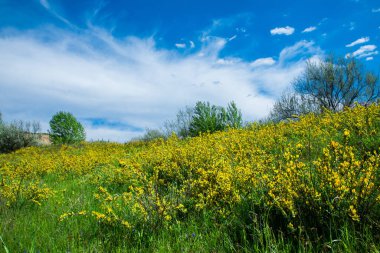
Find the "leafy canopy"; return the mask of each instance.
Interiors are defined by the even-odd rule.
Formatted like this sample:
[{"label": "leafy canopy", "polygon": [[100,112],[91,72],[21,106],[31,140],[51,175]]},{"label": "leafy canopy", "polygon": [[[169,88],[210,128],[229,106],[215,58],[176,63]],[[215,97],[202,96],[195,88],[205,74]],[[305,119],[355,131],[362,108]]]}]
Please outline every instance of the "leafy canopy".
[{"label": "leafy canopy", "polygon": [[86,134],[85,136],[85,131],[81,123],[77,121],[77,120],[71,113],[67,112],[62,112],[62,111],[55,114],[50,121],[50,138],[53,144],[72,144],[80,142],[85,140]]}]

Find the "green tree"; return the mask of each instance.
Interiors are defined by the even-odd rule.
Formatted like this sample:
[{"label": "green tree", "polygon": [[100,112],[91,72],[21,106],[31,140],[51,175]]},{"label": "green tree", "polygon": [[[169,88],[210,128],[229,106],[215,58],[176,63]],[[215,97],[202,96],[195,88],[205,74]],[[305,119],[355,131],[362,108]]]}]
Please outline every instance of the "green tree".
[{"label": "green tree", "polygon": [[235,102],[233,100],[232,102],[228,104],[226,112],[226,120],[227,120],[226,124],[228,127],[235,128],[241,128],[243,125],[242,115],[240,110],[237,107]]},{"label": "green tree", "polygon": [[174,121],[166,121],[164,124],[164,131],[166,136],[170,136],[173,132],[182,138],[198,136],[201,132],[212,132],[225,130],[228,128],[241,128],[243,124],[241,111],[237,107],[235,102],[230,102],[226,108],[220,106],[212,105],[208,102],[204,102],[198,101],[194,107],[190,107],[188,106],[178,112]]},{"label": "green tree", "polygon": [[226,111],[223,107],[212,105],[208,102],[197,102],[194,108],[194,114],[191,122],[189,131],[191,136],[196,136],[203,132],[214,132],[224,130],[226,127],[227,116]]},{"label": "green tree", "polygon": [[50,133],[50,138],[53,144],[71,144],[79,142],[84,141],[86,136],[85,131],[81,123],[77,121],[75,117],[71,113],[67,112],[62,112],[62,111],[55,114],[50,121],[50,128],[49,135]]}]

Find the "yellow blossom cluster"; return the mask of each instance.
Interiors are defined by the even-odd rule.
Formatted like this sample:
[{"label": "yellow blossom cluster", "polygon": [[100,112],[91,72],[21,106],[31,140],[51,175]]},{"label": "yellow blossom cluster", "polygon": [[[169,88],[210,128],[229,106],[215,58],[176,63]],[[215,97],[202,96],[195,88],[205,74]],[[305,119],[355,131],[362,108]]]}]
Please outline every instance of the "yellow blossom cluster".
[{"label": "yellow blossom cluster", "polygon": [[380,208],[380,106],[372,105],[368,107],[359,106],[335,114],[327,111],[321,115],[307,115],[290,122],[260,124],[256,123],[240,130],[230,130],[183,140],[174,135],[165,141],[161,139],[147,143],[112,144],[108,143],[83,144],[79,147],[63,146],[59,148],[28,148],[12,154],[0,156],[0,200],[9,203],[17,201],[17,192],[26,195],[28,190],[38,197],[28,199],[41,202],[47,189],[54,191],[43,184],[43,177],[48,174],[54,174],[67,179],[73,175],[86,177],[89,184],[96,185],[97,191],[92,194],[98,204],[93,210],[71,211],[61,215],[60,221],[70,217],[84,217],[106,225],[119,226],[129,230],[143,226],[155,227],[181,221],[192,215],[207,212],[212,213],[217,221],[237,215],[239,206],[250,206],[251,211],[263,215],[280,215],[289,228],[305,225],[311,215],[312,222],[324,225],[332,218],[349,219],[355,222],[363,220],[377,220]]}]

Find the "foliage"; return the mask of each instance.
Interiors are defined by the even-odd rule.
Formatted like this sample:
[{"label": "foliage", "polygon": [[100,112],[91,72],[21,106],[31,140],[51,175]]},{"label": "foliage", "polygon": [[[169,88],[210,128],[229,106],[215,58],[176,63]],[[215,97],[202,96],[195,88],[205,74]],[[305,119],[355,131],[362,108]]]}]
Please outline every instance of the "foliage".
[{"label": "foliage", "polygon": [[198,101],[194,107],[187,107],[181,110],[177,113],[175,121],[168,121],[164,123],[165,134],[168,138],[173,133],[182,138],[187,137],[191,137],[198,136],[200,133],[222,131],[231,128],[241,128],[243,124],[241,111],[237,107],[235,101],[228,104],[227,109],[220,106],[212,105],[208,102],[204,102]]},{"label": "foliage", "polygon": [[318,105],[323,108],[333,111],[339,111],[346,107],[352,107],[355,101],[364,104],[368,104],[376,101],[380,95],[380,88],[377,77],[370,72],[366,72],[360,62],[354,58],[340,58],[336,59],[332,55],[323,61],[318,63],[310,61],[307,64],[304,73],[295,81],[294,85],[295,91],[301,94],[308,95],[315,99]]},{"label": "foliage", "polygon": [[324,108],[334,112],[341,111],[345,107],[352,107],[356,101],[363,105],[367,105],[377,101],[380,97],[380,84],[377,76],[370,72],[366,71],[361,63],[356,58],[337,58],[330,56],[321,62],[308,61],[304,71],[293,83],[294,92],[287,91],[283,95],[275,104],[270,118],[276,121],[286,119],[291,119],[295,115],[301,115],[312,112],[315,113],[320,113]]},{"label": "foliage", "polygon": [[321,113],[321,108],[317,104],[315,100],[311,96],[302,95],[292,92],[285,92],[275,103],[269,115],[269,119],[275,122],[278,122],[284,120],[291,119],[295,119],[299,117],[299,115],[304,115],[310,113]]},{"label": "foliage", "polygon": [[208,102],[197,102],[194,108],[194,114],[191,121],[189,130],[190,136],[197,136],[201,133],[209,132],[212,133],[218,131],[225,130],[226,115],[225,108],[213,105]]},{"label": "foliage", "polygon": [[236,104],[233,100],[232,102],[228,104],[226,111],[226,127],[237,129],[241,128],[243,127],[243,123],[241,111],[238,109]]},{"label": "foliage", "polygon": [[164,123],[165,133],[166,136],[171,136],[174,132],[177,136],[182,137],[186,137],[190,136],[190,126],[193,116],[194,112],[194,108],[188,107],[188,106],[183,109],[179,110],[179,111],[176,116],[176,120],[174,121],[167,121]]},{"label": "foliage", "polygon": [[138,138],[137,139],[137,140],[146,141],[152,141],[158,139],[165,139],[166,137],[166,135],[159,130],[157,129],[146,129],[146,131],[144,135],[142,137]]},{"label": "foliage", "polygon": [[3,123],[0,116],[0,153],[8,153],[26,147],[37,145],[39,138],[38,133],[40,130],[40,125],[36,122],[32,122],[34,123],[19,121],[15,121],[9,124]]},{"label": "foliage", "polygon": [[[33,246],[44,252],[54,247],[54,251],[111,251],[190,251],[217,252],[248,251],[322,252],[326,250],[340,251],[378,251],[380,247],[377,237],[380,230],[380,106],[373,104],[367,107],[360,106],[337,113],[326,111],[320,115],[312,114],[301,116],[297,121],[251,125],[245,129],[232,129],[211,134],[201,133],[198,137],[182,140],[175,136],[166,140],[160,139],[149,142],[135,142],[123,145],[110,143],[86,143],[76,146],[55,146],[47,148],[34,147],[20,150],[14,153],[0,156],[0,209],[0,232],[9,249],[17,252]],[[44,236],[35,236],[33,240],[28,233],[16,233],[28,229],[31,216],[38,221],[47,214],[55,221],[44,225],[46,230]],[[30,230],[40,234],[43,230],[37,222]],[[47,240],[54,232],[56,237],[53,241]],[[20,219],[25,219],[25,223],[17,225]],[[16,220],[8,217],[21,217]]]},{"label": "foliage", "polygon": [[53,144],[71,144],[80,142],[85,140],[85,131],[81,123],[77,121],[75,117],[71,113],[67,112],[59,112],[54,115],[50,121],[50,138]]}]

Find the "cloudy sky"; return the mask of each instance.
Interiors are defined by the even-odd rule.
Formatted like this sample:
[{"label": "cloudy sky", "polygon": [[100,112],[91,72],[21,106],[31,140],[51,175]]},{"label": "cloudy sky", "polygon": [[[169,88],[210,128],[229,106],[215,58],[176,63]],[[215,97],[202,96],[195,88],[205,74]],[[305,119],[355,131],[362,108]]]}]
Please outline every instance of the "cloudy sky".
[{"label": "cloudy sky", "polygon": [[380,2],[376,0],[296,0],[292,1],[274,0],[261,1],[257,0],[180,0],[141,0],[137,1],[89,0],[0,0],[0,109],[6,122],[18,119],[40,122],[44,132],[49,129],[48,123],[53,114],[61,110],[72,112],[85,126],[88,140],[125,141],[143,133],[146,128],[159,128],[165,120],[173,120],[178,110],[197,101],[209,101],[214,104],[226,106],[229,101],[235,101],[242,112],[245,120],[250,121],[265,117],[280,94],[291,85],[292,80],[302,72],[306,59],[319,59],[330,53],[358,58],[372,71],[380,73],[380,57],[378,53],[380,42]]}]

